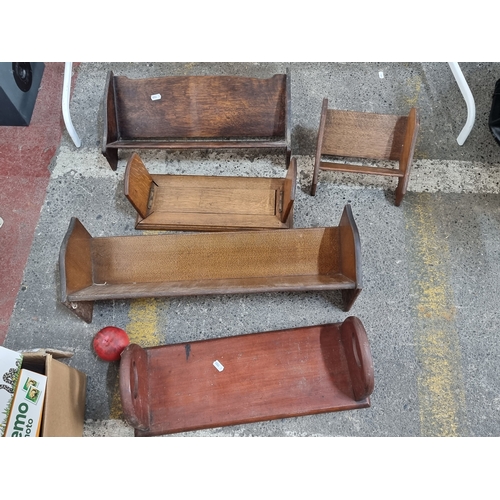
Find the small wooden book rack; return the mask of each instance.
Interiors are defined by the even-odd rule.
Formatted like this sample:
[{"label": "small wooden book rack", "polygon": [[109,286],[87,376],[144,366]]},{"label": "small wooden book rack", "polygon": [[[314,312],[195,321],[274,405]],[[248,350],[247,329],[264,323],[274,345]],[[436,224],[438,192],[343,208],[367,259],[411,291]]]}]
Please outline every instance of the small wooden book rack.
[{"label": "small wooden book rack", "polygon": [[136,229],[157,230],[215,231],[243,229],[281,229],[293,227],[293,206],[296,182],[296,159],[292,158],[285,178],[268,178],[213,176],[149,174],[138,154],[133,153],[128,162],[125,174],[125,195],[137,211]]},{"label": "small wooden book rack", "polygon": [[139,79],[116,76],[110,71],[107,77],[104,98],[104,129],[102,151],[114,171],[117,167],[119,149],[161,149],[174,150],[239,149],[265,149],[284,150],[287,168],[290,160],[290,74],[279,74],[267,79],[231,76],[173,76]]},{"label": "small wooden book rack", "polygon": [[[328,109],[328,99],[324,98],[323,102],[317,140],[317,146],[311,191],[311,195],[315,195],[318,179],[319,170],[323,170],[397,177],[399,178],[395,196],[395,205],[399,206],[406,193],[419,125],[417,110],[413,107],[407,116],[392,115],[336,110]],[[361,159],[388,160],[396,162],[397,168],[385,168],[374,166],[353,165],[344,163],[337,163],[333,161],[334,157]]]},{"label": "small wooden book rack", "polygon": [[122,352],[119,373],[120,393],[125,420],[135,429],[135,436],[152,436],[268,420],[369,407],[374,385],[374,369],[366,332],[360,320],[352,316],[341,323],[298,328],[146,348],[131,344]]},{"label": "small wooden book rack", "polygon": [[349,310],[361,290],[361,256],[359,236],[350,206],[346,204],[338,227],[300,229],[191,233],[104,237],[92,237],[77,218],[72,218],[61,246],[59,262],[62,303],[87,322],[91,323],[94,300],[124,299],[213,294],[341,290],[345,311]]}]

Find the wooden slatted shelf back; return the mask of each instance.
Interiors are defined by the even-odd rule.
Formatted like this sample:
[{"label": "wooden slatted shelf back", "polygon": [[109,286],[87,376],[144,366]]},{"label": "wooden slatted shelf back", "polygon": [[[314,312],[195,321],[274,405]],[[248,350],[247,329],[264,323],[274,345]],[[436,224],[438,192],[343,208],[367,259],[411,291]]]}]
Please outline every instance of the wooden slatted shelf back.
[{"label": "wooden slatted shelf back", "polygon": [[[175,76],[141,79],[131,79],[121,76],[115,77],[117,107],[118,111],[118,126],[122,139],[176,138],[251,137],[270,137],[283,136],[285,131],[286,76],[282,74],[265,79],[231,76]],[[152,95],[162,96],[154,101]]]},{"label": "wooden slatted shelf back", "polygon": [[136,436],[148,436],[327,412],[359,409],[369,407],[374,386],[373,363],[366,333],[360,319],[351,316],[342,323],[321,325],[153,347],[145,349],[133,344],[124,351],[120,365],[120,392],[125,419],[134,427]]},{"label": "wooden slatted shelf back", "polygon": [[[243,232],[225,233],[207,233],[201,238],[196,234],[154,235],[94,238],[92,244],[93,272],[95,283],[125,283],[238,279],[271,276],[275,277],[286,276],[328,275],[338,268],[338,227],[282,231]],[[287,249],[281,253],[277,249]]]},{"label": "wooden slatted shelf back", "polygon": [[[316,155],[311,190],[311,195],[315,195],[318,180],[319,170],[323,170],[384,176],[393,176],[399,178],[395,199],[396,206],[400,205],[407,188],[419,125],[417,110],[412,107],[408,116],[404,116],[328,109],[328,100],[324,98],[321,112],[320,123],[318,131]],[[389,168],[370,165],[362,165],[360,160],[385,160],[394,163],[394,168]],[[342,163],[337,158],[342,158]]]},{"label": "wooden slatted shelf back", "polygon": [[375,159],[399,160],[404,142],[404,134],[406,129],[407,117],[392,115],[384,115],[360,112],[333,110],[328,110],[327,115],[325,131],[322,145],[321,154],[348,157]]}]

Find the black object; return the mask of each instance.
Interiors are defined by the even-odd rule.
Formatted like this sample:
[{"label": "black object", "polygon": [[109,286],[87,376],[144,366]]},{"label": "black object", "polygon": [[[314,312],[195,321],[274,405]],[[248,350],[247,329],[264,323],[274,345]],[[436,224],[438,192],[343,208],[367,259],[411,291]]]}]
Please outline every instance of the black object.
[{"label": "black object", "polygon": [[496,142],[500,145],[500,80],[496,80],[495,89],[493,95],[492,106],[490,112],[488,124],[491,132]]},{"label": "black object", "polygon": [[31,63],[27,62],[12,62],[12,68],[14,79],[19,88],[24,92],[28,92],[32,86],[33,76],[32,68]]},{"label": "black object", "polygon": [[44,68],[44,63],[40,62],[31,63],[29,62],[2,62],[0,65],[0,125],[5,126],[29,126],[31,119],[43,74]]}]

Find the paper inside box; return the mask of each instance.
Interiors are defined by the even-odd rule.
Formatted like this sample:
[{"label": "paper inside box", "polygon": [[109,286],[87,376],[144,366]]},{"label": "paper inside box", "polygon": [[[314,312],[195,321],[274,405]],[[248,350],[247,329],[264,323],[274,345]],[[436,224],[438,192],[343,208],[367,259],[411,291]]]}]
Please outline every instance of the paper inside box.
[{"label": "paper inside box", "polygon": [[47,376],[30,370],[22,369],[20,373],[16,390],[5,434],[6,437],[35,437],[39,435],[45,396]]},{"label": "paper inside box", "polygon": [[23,357],[21,353],[0,346],[0,436],[4,435],[10,412],[12,401],[14,397]]}]

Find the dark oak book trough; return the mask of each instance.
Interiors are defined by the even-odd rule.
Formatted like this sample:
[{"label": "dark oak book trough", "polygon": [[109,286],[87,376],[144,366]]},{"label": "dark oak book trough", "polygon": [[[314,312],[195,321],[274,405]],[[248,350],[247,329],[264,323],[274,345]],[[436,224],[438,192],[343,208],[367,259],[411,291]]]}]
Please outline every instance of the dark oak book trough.
[{"label": "dark oak book trough", "polygon": [[217,231],[247,229],[286,229],[293,226],[293,208],[296,184],[296,159],[292,158],[286,176],[282,178],[267,178],[224,176],[150,174],[137,153],[133,153],[128,162],[125,173],[124,194],[137,212],[136,229],[149,230]]},{"label": "dark oak book trough", "polygon": [[278,230],[187,233],[100,237],[92,237],[78,219],[72,218],[61,246],[59,260],[61,295],[61,302],[85,321],[91,322],[94,301],[101,300],[217,294],[341,290],[344,309],[349,310],[361,290],[361,254],[359,237],[350,206],[346,204],[338,226],[332,227]]},{"label": "dark oak book trough", "polygon": [[102,152],[114,171],[117,167],[119,149],[209,150],[220,149],[258,149],[283,150],[287,168],[291,154],[290,79],[289,74],[278,74],[266,79],[235,76],[171,76],[136,79],[114,75],[110,70],[106,81],[104,99],[104,125]]},{"label": "dark oak book trough", "polygon": [[342,323],[321,325],[146,348],[131,343],[122,353],[119,373],[120,393],[125,420],[135,429],[135,436],[152,436],[268,420],[369,407],[374,384],[373,362],[365,329],[358,318],[351,316]]}]

